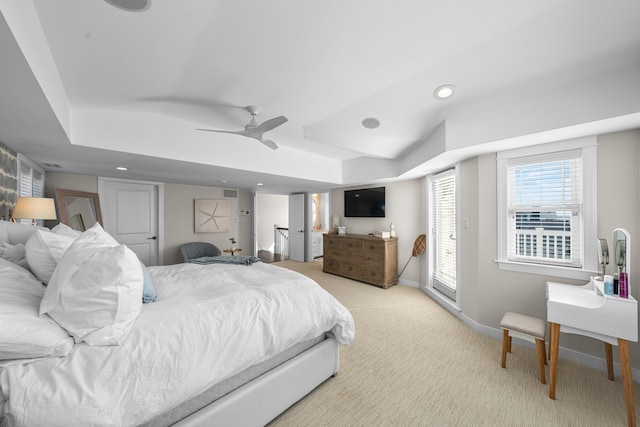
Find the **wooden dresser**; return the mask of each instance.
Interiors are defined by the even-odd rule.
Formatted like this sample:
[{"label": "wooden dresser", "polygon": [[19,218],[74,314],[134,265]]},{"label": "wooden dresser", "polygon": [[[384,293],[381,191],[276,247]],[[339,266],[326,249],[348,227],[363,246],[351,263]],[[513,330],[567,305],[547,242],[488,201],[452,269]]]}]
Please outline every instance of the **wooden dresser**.
[{"label": "wooden dresser", "polygon": [[349,235],[323,234],[323,272],[331,273],[386,288],[396,284],[398,280],[397,273],[397,238],[380,238],[364,235]]}]

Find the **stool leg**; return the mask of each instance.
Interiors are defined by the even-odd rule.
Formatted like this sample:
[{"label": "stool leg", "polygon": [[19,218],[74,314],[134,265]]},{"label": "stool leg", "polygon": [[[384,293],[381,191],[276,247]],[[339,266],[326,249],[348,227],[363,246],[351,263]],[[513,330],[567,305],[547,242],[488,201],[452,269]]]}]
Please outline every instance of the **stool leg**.
[{"label": "stool leg", "polygon": [[506,361],[507,353],[508,349],[510,352],[510,339],[509,332],[507,329],[503,329],[502,353],[502,359],[501,364],[502,368],[506,368]]},{"label": "stool leg", "polygon": [[545,363],[546,359],[545,350],[545,345],[544,340],[536,339],[536,348],[540,378],[541,384],[546,384]]}]

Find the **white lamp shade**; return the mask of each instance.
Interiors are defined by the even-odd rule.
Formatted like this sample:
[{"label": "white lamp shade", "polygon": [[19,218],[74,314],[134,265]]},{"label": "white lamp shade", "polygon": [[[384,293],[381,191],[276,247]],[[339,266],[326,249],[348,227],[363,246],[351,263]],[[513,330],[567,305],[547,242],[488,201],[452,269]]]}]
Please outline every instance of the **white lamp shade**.
[{"label": "white lamp shade", "polygon": [[15,209],[13,213],[13,218],[20,219],[32,219],[53,220],[57,219],[54,201],[54,199],[50,198],[20,197],[17,202]]}]

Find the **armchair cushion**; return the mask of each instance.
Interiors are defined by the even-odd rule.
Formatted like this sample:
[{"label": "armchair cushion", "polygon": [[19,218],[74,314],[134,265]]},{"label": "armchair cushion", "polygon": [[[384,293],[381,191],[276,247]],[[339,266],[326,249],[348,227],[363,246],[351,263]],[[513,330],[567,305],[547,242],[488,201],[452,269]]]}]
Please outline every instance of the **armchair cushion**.
[{"label": "armchair cushion", "polygon": [[221,252],[219,248],[214,245],[210,243],[204,242],[190,242],[192,243],[187,243],[180,246],[180,251],[184,263],[189,263],[189,260],[202,257],[211,257],[220,256]]}]

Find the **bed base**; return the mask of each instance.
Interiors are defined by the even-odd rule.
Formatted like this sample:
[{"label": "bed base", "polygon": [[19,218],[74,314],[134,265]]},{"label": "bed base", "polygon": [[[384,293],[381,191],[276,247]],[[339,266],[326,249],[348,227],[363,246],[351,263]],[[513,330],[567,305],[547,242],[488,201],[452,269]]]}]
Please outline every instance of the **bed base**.
[{"label": "bed base", "polygon": [[208,427],[213,425],[254,426],[264,426],[310,392],[324,381],[338,372],[339,362],[339,349],[337,340],[329,334],[326,339],[292,359],[269,371],[180,421],[174,424],[175,427]]}]

